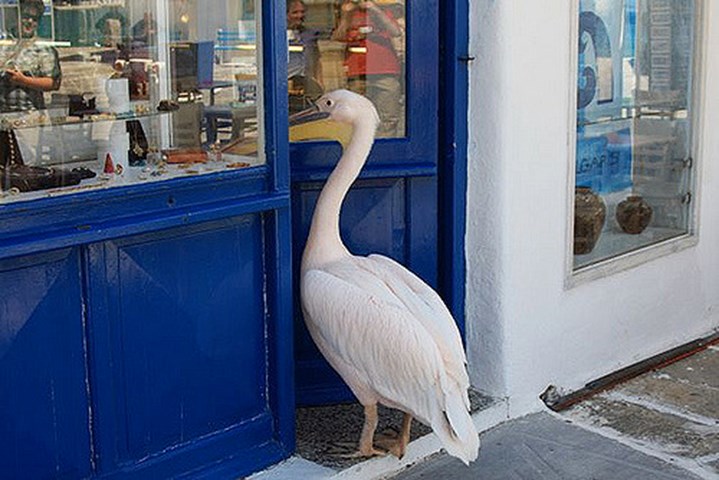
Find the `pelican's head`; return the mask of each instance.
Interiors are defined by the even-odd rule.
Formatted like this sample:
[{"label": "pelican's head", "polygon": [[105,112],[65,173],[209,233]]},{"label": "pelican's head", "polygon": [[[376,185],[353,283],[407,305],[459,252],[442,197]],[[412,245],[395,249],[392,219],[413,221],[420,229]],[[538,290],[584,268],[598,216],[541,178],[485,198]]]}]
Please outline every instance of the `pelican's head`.
[{"label": "pelican's head", "polygon": [[290,117],[290,141],[313,140],[335,140],[346,146],[350,140],[354,128],[366,125],[371,127],[374,132],[379,123],[379,117],[373,103],[363,96],[347,90],[335,90],[320,97],[313,106]]}]

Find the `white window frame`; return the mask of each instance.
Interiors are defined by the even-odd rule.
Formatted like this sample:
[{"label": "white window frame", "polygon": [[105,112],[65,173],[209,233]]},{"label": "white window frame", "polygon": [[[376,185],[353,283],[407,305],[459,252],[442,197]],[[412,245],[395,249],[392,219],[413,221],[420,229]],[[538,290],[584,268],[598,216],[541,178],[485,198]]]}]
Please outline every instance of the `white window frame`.
[{"label": "white window frame", "polygon": [[569,90],[569,121],[568,144],[569,152],[566,191],[566,199],[565,282],[565,289],[570,289],[579,285],[637,267],[656,259],[696,246],[699,240],[700,189],[702,172],[703,148],[703,115],[706,54],[707,9],[705,0],[696,0],[695,17],[695,53],[692,65],[692,100],[690,106],[692,136],[690,144],[693,163],[690,181],[692,198],[689,209],[688,229],[687,233],[578,268],[574,268],[574,197],[576,178],[577,132],[577,87],[579,27],[579,0],[571,0],[570,43],[569,70],[573,75]]}]

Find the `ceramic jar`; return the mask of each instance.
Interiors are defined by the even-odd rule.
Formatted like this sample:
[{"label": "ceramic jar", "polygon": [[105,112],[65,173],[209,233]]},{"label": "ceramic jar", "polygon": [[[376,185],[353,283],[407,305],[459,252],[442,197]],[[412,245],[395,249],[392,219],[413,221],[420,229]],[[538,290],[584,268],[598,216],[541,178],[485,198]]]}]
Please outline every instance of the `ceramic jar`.
[{"label": "ceramic jar", "polygon": [[617,205],[615,218],[623,232],[630,234],[640,234],[647,227],[651,220],[653,212],[651,207],[640,195],[631,195]]},{"label": "ceramic jar", "polygon": [[606,216],[606,206],[602,198],[588,187],[576,187],[575,192],[574,231],[574,255],[587,254],[591,252],[599,239],[604,223]]}]

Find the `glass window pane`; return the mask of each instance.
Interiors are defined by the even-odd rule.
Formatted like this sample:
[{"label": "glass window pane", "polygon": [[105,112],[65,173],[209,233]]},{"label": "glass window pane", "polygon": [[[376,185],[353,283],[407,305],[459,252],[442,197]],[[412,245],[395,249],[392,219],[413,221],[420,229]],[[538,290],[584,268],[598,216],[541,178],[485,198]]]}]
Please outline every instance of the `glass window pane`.
[{"label": "glass window pane", "polygon": [[32,199],[88,190],[159,181],[172,178],[230,171],[262,163],[260,128],[257,114],[258,76],[255,0],[213,0],[211,9],[204,0],[21,0],[1,6],[0,59],[3,67],[0,82],[0,202]]},{"label": "glass window pane", "polygon": [[405,133],[406,117],[405,110],[405,12],[406,8],[404,0],[287,0],[288,51],[288,74],[290,114],[303,109],[324,92],[340,88],[350,89],[368,97],[377,107],[381,121],[378,131],[379,137],[403,137]]},{"label": "glass window pane", "polygon": [[580,0],[579,51],[574,249],[574,267],[579,268],[688,233],[692,193],[692,113],[691,109],[696,7],[694,0]]}]

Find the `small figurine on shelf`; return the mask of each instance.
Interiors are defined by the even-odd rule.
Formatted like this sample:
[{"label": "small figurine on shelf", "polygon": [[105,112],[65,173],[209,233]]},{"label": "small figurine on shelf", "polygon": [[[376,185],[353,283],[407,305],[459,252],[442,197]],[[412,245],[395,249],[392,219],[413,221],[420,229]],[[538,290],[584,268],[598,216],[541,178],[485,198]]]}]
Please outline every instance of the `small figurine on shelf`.
[{"label": "small figurine on shelf", "polygon": [[218,162],[222,160],[222,151],[221,144],[219,140],[216,140],[210,147],[211,160],[218,161]]},{"label": "small figurine on shelf", "polygon": [[107,175],[113,175],[115,172],[114,164],[110,153],[107,153],[105,158],[105,162],[104,166],[103,173]]},{"label": "small figurine on shelf", "polygon": [[157,167],[161,164],[162,158],[158,148],[154,145],[148,147],[146,162],[148,166]]},{"label": "small figurine on shelf", "polygon": [[143,166],[146,162],[149,148],[148,141],[143,128],[141,122],[137,120],[131,120],[127,122],[126,128],[129,135],[130,144],[130,148],[128,152],[128,156],[129,166]]}]

